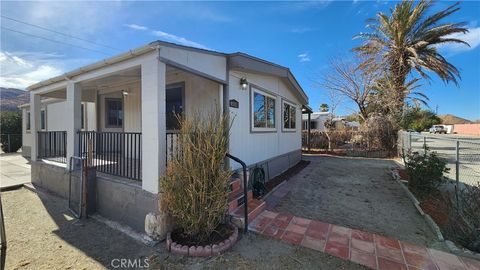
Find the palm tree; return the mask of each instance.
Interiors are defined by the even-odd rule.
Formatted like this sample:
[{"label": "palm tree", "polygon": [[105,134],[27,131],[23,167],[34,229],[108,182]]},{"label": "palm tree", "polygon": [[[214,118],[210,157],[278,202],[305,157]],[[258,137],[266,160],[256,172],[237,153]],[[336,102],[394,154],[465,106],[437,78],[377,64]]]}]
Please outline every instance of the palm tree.
[{"label": "palm tree", "polygon": [[367,27],[371,29],[372,33],[361,33],[353,38],[360,38],[365,40],[365,44],[353,49],[363,60],[361,67],[372,70],[385,70],[391,80],[392,85],[398,99],[397,106],[403,106],[403,102],[408,93],[408,84],[407,79],[413,70],[425,79],[431,79],[425,70],[434,71],[445,83],[452,82],[458,84],[457,79],[460,79],[460,74],[457,68],[447,61],[438,50],[438,46],[447,43],[460,43],[470,46],[466,41],[452,37],[452,34],[469,32],[463,23],[441,23],[442,19],[459,10],[458,3],[453,4],[444,10],[428,16],[427,12],[432,5],[432,1],[422,0],[415,5],[413,0],[405,0],[396,5],[389,16],[379,11],[376,18],[369,20]]},{"label": "palm tree", "polygon": [[327,112],[329,108],[328,104],[323,103],[323,104],[320,105],[320,111],[323,112]]}]

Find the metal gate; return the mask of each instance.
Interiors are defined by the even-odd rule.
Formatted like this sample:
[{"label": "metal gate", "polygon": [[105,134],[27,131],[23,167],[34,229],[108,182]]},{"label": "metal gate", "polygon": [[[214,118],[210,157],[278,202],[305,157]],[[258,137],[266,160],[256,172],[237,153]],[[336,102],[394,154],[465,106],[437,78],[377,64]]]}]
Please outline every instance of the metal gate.
[{"label": "metal gate", "polygon": [[[85,160],[84,158],[72,156],[69,162],[69,185],[68,204],[68,208],[71,213],[79,220],[82,216],[82,212],[84,188],[84,166]],[[78,173],[79,177],[74,179],[71,175],[77,175]]]}]

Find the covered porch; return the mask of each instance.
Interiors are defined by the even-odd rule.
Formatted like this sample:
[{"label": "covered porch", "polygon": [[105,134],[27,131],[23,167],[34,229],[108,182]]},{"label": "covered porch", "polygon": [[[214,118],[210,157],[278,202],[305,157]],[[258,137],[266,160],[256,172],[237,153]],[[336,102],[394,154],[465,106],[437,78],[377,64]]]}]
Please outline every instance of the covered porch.
[{"label": "covered porch", "polygon": [[[66,74],[61,80],[45,83],[31,90],[30,115],[32,137],[32,160],[52,160],[58,163],[64,163],[68,169],[70,157],[74,156],[87,158],[90,153],[93,166],[101,173],[112,175],[116,177],[137,180],[142,189],[155,194],[158,193],[158,182],[166,167],[168,160],[176,150],[176,131],[179,126],[175,114],[187,116],[194,113],[200,113],[219,108],[223,111],[226,86],[226,63],[217,70],[206,70],[201,68],[201,61],[193,61],[196,52],[181,52],[190,56],[186,57],[171,49],[155,48],[146,52],[132,56],[128,59],[104,60],[101,66],[97,63]],[[40,100],[44,97],[62,99],[67,104],[65,112],[57,119],[63,123],[55,125],[57,129],[40,130]],[[218,61],[213,54],[211,58],[202,60]]]}]

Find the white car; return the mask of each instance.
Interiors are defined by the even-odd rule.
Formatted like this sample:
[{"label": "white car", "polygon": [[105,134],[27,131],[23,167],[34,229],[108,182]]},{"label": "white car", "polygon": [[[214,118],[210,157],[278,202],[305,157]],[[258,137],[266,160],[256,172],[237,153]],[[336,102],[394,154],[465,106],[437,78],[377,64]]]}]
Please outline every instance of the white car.
[{"label": "white car", "polygon": [[429,129],[429,133],[440,134],[447,134],[447,131],[443,125],[435,125],[433,126]]}]

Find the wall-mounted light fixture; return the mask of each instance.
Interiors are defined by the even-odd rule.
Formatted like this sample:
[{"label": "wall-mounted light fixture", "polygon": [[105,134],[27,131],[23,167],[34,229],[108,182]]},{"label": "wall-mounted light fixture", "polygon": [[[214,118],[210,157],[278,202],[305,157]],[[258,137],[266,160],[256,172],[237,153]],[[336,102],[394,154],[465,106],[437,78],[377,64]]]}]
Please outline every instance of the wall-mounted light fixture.
[{"label": "wall-mounted light fixture", "polygon": [[129,95],[129,91],[127,90],[123,90],[122,93],[122,95],[126,97],[127,96]]},{"label": "wall-mounted light fixture", "polygon": [[240,85],[242,89],[242,90],[246,90],[248,86],[248,82],[246,78],[241,78],[240,81]]}]

